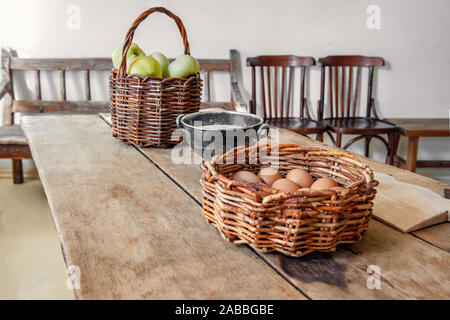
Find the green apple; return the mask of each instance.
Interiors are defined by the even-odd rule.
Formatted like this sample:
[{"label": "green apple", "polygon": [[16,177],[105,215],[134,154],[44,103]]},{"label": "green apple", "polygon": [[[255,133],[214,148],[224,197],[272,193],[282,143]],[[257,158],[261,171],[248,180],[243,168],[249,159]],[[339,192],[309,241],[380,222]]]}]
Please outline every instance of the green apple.
[{"label": "green apple", "polygon": [[139,56],[134,59],[130,64],[128,74],[135,74],[143,76],[152,76],[162,78],[162,71],[160,66],[157,60],[150,56]]},{"label": "green apple", "polygon": [[185,78],[191,75],[198,73],[199,69],[199,64],[197,60],[189,55],[185,54],[178,57],[168,66],[169,76],[173,78]]},{"label": "green apple", "polygon": [[[128,68],[132,60],[138,56],[140,56],[145,55],[144,51],[135,43],[132,43],[129,48],[126,56],[127,60],[127,64]],[[112,56],[112,60],[114,68],[117,70],[119,69],[122,57],[123,46],[121,45],[120,45],[113,51]]]},{"label": "green apple", "polygon": [[150,56],[157,60],[161,68],[162,72],[163,78],[167,78],[169,77],[168,68],[169,62],[167,58],[164,54],[157,52],[153,52]]}]

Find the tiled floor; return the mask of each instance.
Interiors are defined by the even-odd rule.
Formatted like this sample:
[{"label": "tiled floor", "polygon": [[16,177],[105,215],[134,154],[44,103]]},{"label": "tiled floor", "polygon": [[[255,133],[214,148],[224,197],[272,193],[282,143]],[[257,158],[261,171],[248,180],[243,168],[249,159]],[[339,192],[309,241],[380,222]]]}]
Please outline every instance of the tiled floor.
[{"label": "tiled floor", "polygon": [[[0,178],[0,299],[74,299],[73,293],[66,285],[67,278],[65,266],[56,232],[40,180],[29,180],[21,185],[13,185],[10,179]],[[418,173],[423,174],[450,184],[450,169],[419,169]]]},{"label": "tiled floor", "polygon": [[42,186],[39,180],[30,180],[21,185],[13,185],[10,179],[2,178],[0,182],[0,299],[74,299],[73,291],[67,288],[66,284],[67,278],[65,266],[56,232]]}]

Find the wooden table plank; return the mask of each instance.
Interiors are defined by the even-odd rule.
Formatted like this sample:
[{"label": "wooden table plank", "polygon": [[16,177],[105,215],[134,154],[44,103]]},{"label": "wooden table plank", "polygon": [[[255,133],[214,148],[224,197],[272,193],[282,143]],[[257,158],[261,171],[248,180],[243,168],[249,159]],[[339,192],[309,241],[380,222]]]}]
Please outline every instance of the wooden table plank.
[{"label": "wooden table plank", "polygon": [[411,233],[421,239],[438,247],[450,253],[450,222],[445,222],[433,226],[416,231]]},{"label": "wooden table plank", "polygon": [[[399,232],[378,221],[373,219],[363,241],[356,245],[344,247],[333,253],[315,253],[302,258],[291,258],[278,254],[258,254],[312,299],[367,299],[448,298],[450,294],[450,280],[448,276],[448,266],[450,262],[450,257],[448,253],[410,235]],[[200,169],[198,164],[184,165],[177,165],[172,162],[171,150],[148,148],[140,150],[192,196],[200,204],[202,197],[199,183]],[[410,175],[419,176],[407,171],[397,173],[398,169],[360,156],[365,163],[369,162],[376,170],[393,175],[400,180],[412,181]],[[334,149],[307,138],[286,131],[282,131],[280,143],[296,143],[307,146],[318,146],[328,149]],[[378,290],[371,290],[367,288],[366,282],[369,275],[366,268],[371,265],[380,266],[382,279],[382,288]],[[436,180],[414,177],[413,181],[419,180],[423,186],[431,186],[431,180],[436,191]],[[107,121],[109,117],[103,116]]]},{"label": "wooden table plank", "polygon": [[83,299],[266,299],[306,299],[303,295],[251,251],[229,245],[219,240],[216,232],[205,224],[198,204],[138,152],[134,147],[126,145],[112,138],[110,128],[97,116],[36,116],[22,118],[22,125],[33,154],[50,206],[67,265],[77,265],[81,272],[81,290],[75,290],[76,297]]}]

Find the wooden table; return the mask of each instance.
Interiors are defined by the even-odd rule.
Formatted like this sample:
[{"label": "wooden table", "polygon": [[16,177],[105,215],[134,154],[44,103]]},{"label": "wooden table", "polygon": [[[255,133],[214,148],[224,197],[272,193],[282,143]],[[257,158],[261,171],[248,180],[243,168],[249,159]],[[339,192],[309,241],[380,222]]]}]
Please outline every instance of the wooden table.
[{"label": "wooden table", "polygon": [[[23,118],[22,125],[27,138],[47,196],[67,266],[77,265],[81,272],[81,288],[74,291],[78,299],[271,299],[448,299],[450,295],[450,283],[449,222],[410,234],[400,232],[376,220],[372,220],[363,240],[357,244],[341,247],[334,253],[314,253],[301,258],[291,258],[278,254],[263,254],[252,250],[246,246],[235,246],[224,241],[213,226],[207,224],[201,213],[200,169],[198,165],[176,165],[171,160],[171,149],[138,149],[113,139],[109,125],[98,116],[32,116]],[[400,180],[418,184],[440,192],[447,185],[410,172],[360,157],[376,170],[391,174]],[[334,148],[286,131],[282,131],[280,142]],[[381,289],[367,288],[368,266],[379,266],[381,273]]]},{"label": "wooden table", "polygon": [[[402,134],[403,135],[408,138],[407,155],[405,160],[398,156],[396,156],[396,161],[406,169],[415,172],[417,167],[450,167],[450,161],[438,161],[434,160],[418,161],[417,158],[419,139],[421,137],[450,137],[450,128],[449,126],[450,120],[443,118],[393,118],[387,120],[399,126]],[[450,142],[445,148],[443,145],[443,149],[448,150],[450,146]]]}]

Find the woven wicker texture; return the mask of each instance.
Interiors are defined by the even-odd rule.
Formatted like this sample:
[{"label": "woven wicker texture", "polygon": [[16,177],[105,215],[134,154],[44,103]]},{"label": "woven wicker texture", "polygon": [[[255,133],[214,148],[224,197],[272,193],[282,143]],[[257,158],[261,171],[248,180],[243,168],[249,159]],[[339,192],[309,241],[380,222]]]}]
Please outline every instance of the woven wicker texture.
[{"label": "woven wicker texture", "polygon": [[[215,224],[225,239],[236,244],[247,244],[259,251],[266,252],[278,251],[290,256],[301,256],[314,251],[335,251],[337,244],[358,242],[362,237],[362,233],[367,229],[372,213],[373,201],[377,190],[373,188],[379,184],[374,179],[372,170],[368,166],[363,164],[353,155],[343,152],[331,152],[316,148],[306,148],[296,145],[281,145],[277,146],[254,146],[249,148],[239,147],[202,164],[203,212],[208,222]],[[294,193],[284,193],[262,184],[257,184],[231,180],[232,175],[239,170],[247,170],[256,174],[261,168],[269,166],[278,168],[284,177],[290,169],[299,168],[307,170],[314,178],[323,177],[331,177],[342,186],[344,190],[322,190],[302,189]],[[261,191],[271,193],[262,199]],[[233,164],[225,159],[234,159]]]},{"label": "woven wicker texture", "polygon": [[175,122],[177,115],[197,112],[200,107],[202,84],[199,73],[186,79],[172,78],[163,79],[155,77],[144,77],[137,75],[126,75],[126,53],[131,44],[135,31],[141,22],[154,12],[164,13],[176,22],[183,41],[185,54],[190,54],[189,44],[183,24],[179,18],[167,9],[160,7],[155,7],[145,11],[134,21],[125,38],[121,64],[118,70],[111,71],[109,82],[110,106],[113,131],[113,136],[128,143],[143,147],[168,147],[178,143],[180,138],[171,136],[177,127]]}]

